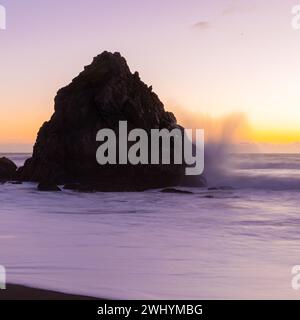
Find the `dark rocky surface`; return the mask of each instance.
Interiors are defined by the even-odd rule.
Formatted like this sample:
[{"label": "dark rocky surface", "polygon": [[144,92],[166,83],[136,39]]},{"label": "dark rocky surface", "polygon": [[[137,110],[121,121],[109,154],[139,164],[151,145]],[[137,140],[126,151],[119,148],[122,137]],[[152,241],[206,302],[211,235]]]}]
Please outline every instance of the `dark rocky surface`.
[{"label": "dark rocky surface", "polygon": [[168,193],[183,194],[192,194],[194,193],[189,191],[183,190],[182,190],[174,188],[166,188],[160,191],[163,193]]},{"label": "dark rocky surface", "polygon": [[58,300],[102,300],[98,298],[80,295],[72,294],[57,292],[49,290],[34,288],[13,284],[8,284],[6,290],[0,290],[0,300]]},{"label": "dark rocky surface", "polygon": [[38,190],[41,191],[45,192],[52,191],[58,192],[62,190],[56,185],[57,184],[51,182],[47,182],[43,181],[38,184]]},{"label": "dark rocky surface", "polygon": [[63,188],[66,190],[71,190],[81,192],[85,192],[89,193],[91,192],[95,192],[98,190],[92,186],[94,185],[87,184],[77,183],[66,183]]},{"label": "dark rocky surface", "polygon": [[180,185],[184,179],[184,165],[99,165],[96,160],[96,150],[101,144],[95,140],[98,129],[109,128],[118,133],[119,121],[128,120],[128,129],[141,128],[146,130],[166,128],[170,130],[176,128],[183,129],[177,123],[174,114],[164,111],[164,106],[152,89],[142,82],[137,72],[132,74],[124,58],[118,53],[104,52],[93,59],[92,64],[88,66],[67,86],[59,90],[55,99],[55,112],[49,121],[44,123],[39,132],[32,156],[17,173],[21,181],[51,181],[56,184],[66,184],[69,189],[96,191],[140,191],[151,188],[157,188]]},{"label": "dark rocky surface", "polygon": [[1,157],[3,158],[0,158],[0,181],[2,182],[9,181],[15,179],[16,175],[17,166],[9,159],[5,157]]}]

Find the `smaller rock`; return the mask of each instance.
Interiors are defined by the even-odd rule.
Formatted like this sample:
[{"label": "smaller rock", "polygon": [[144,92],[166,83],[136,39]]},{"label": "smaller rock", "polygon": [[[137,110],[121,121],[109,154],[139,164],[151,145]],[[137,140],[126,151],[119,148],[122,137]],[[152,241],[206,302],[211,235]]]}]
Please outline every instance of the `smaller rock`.
[{"label": "smaller rock", "polygon": [[81,192],[94,192],[96,191],[94,187],[91,185],[86,185],[79,183],[67,183],[69,184],[65,184],[63,188],[67,190],[71,190]]},{"label": "smaller rock", "polygon": [[1,157],[3,158],[0,158],[0,180],[3,182],[8,181],[14,179],[16,175],[17,167],[11,160],[5,157]]},{"label": "smaller rock", "polygon": [[207,186],[207,182],[204,176],[203,175],[201,176],[184,176],[182,180],[181,186],[190,187],[194,187],[198,188],[201,187],[205,187]]},{"label": "smaller rock", "polygon": [[10,184],[16,185],[20,185],[24,182],[20,181],[11,181]]},{"label": "smaller rock", "polygon": [[160,191],[163,193],[168,193],[183,194],[192,194],[194,193],[189,191],[183,190],[181,190],[173,188],[167,188]]},{"label": "smaller rock", "polygon": [[61,190],[56,184],[49,182],[40,182],[38,185],[38,190],[41,191],[47,192],[48,191],[55,191],[53,192],[61,191]]}]

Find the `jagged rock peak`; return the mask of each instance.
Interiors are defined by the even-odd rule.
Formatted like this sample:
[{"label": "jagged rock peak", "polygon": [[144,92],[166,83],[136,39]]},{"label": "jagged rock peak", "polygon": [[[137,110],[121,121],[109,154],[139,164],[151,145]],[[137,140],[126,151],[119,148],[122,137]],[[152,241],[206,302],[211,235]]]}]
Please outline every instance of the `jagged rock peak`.
[{"label": "jagged rock peak", "polygon": [[138,190],[157,187],[175,185],[182,179],[183,166],[162,165],[144,166],[121,165],[109,166],[100,166],[96,161],[96,151],[99,144],[96,140],[97,131],[104,128],[109,128],[118,133],[119,121],[127,121],[129,130],[134,128],[153,129],[173,129],[178,127],[175,116],[171,112],[166,112],[162,103],[152,89],[142,82],[137,72],[131,73],[126,61],[119,53],[110,53],[106,51],[94,58],[92,63],[88,66],[67,86],[59,90],[55,99],[55,111],[50,120],[44,123],[39,131],[32,158],[27,160],[23,168],[18,171],[22,180],[50,182],[55,184],[78,183],[89,186],[91,190]]}]

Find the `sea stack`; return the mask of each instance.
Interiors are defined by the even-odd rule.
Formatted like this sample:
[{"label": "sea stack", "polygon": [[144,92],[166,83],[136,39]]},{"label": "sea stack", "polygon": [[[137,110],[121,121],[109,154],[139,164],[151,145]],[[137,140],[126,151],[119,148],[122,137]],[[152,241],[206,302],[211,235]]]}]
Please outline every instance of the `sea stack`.
[{"label": "sea stack", "polygon": [[5,157],[1,157],[0,160],[0,182],[3,182],[12,180],[16,178],[16,174],[17,166],[9,159]]},{"label": "sea stack", "polygon": [[128,121],[128,129],[141,128],[147,131],[151,129],[169,129],[180,128],[173,114],[164,110],[164,106],[152,89],[142,82],[137,72],[131,73],[126,61],[119,53],[104,52],[94,58],[93,62],[88,66],[67,86],[59,90],[55,99],[55,111],[50,120],[45,122],[39,131],[32,156],[18,172],[20,179],[25,181],[46,182],[60,184],[67,184],[69,188],[102,191],[137,191],[152,188],[175,186],[181,183],[184,175],[184,165],[99,165],[96,160],[96,151],[99,145],[95,138],[99,129],[109,128],[118,133],[119,121]]}]

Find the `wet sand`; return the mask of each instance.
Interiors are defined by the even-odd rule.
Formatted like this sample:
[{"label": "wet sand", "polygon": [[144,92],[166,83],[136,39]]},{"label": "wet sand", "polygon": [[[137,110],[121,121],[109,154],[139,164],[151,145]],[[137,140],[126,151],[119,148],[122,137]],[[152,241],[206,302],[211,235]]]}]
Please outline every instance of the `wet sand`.
[{"label": "wet sand", "polygon": [[0,290],[0,300],[100,300],[102,299],[92,297],[84,296],[80,295],[57,292],[49,290],[33,288],[19,285],[12,284],[8,284],[5,290]]}]

